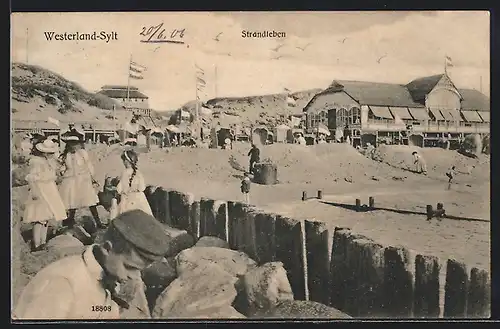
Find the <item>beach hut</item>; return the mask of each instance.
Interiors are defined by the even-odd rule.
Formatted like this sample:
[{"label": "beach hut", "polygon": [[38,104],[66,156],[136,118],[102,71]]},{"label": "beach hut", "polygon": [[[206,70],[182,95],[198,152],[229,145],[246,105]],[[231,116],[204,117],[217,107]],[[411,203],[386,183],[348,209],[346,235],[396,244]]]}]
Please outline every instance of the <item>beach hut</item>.
[{"label": "beach hut", "polygon": [[274,141],[278,143],[283,143],[287,142],[288,131],[290,130],[290,127],[284,124],[280,124],[274,128]]},{"label": "beach hut", "polygon": [[267,140],[268,140],[269,132],[268,128],[264,126],[260,126],[255,128],[254,128],[252,132],[252,142],[255,143],[265,145]]}]

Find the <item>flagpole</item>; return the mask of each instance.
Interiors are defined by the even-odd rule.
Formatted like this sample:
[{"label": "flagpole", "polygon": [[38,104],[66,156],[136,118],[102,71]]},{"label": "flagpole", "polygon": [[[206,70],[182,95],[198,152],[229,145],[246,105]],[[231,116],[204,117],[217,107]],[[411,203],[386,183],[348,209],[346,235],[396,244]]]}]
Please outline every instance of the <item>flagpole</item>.
[{"label": "flagpole", "polygon": [[199,134],[198,130],[199,122],[199,117],[198,100],[199,102],[198,95],[198,87],[197,68],[195,63],[195,116],[196,114],[195,123],[196,139],[198,138]]},{"label": "flagpole", "polygon": [[29,30],[30,29],[26,28],[26,64],[29,64]]},{"label": "flagpole", "polygon": [[215,66],[215,81],[214,85],[215,91],[215,98],[217,98],[217,73],[218,73],[217,70],[217,63]]},{"label": "flagpole", "polygon": [[126,106],[127,110],[129,110],[129,106],[130,100],[129,102],[130,94],[130,68],[132,61],[132,53],[130,56],[128,71],[127,89],[127,99]]},{"label": "flagpole", "polygon": [[445,55],[444,62],[444,72],[447,76],[447,60]]},{"label": "flagpole", "polygon": [[482,94],[482,75],[480,75],[480,91]]}]

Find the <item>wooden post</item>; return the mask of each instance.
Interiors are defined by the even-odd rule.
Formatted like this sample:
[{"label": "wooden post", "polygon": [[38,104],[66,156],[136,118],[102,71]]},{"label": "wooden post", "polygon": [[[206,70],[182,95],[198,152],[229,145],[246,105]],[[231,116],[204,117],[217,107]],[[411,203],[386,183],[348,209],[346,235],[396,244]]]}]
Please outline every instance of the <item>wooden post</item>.
[{"label": "wooden post", "polygon": [[433,217],[433,209],[432,205],[427,205],[426,208],[427,220],[431,220]]},{"label": "wooden post", "polygon": [[144,192],[145,195],[150,207],[152,211],[154,216],[156,217],[155,210],[156,212],[157,205],[157,201],[155,197],[156,195],[155,193],[158,187],[156,186],[150,185],[148,186],[147,186]]},{"label": "wooden post", "polygon": [[468,298],[467,313],[467,317],[482,318],[490,318],[491,292],[491,284],[489,274],[487,271],[478,269],[476,268],[472,268],[470,278],[470,282]]},{"label": "wooden post", "polygon": [[234,250],[238,250],[240,245],[239,236],[241,221],[244,216],[243,209],[244,208],[243,203],[239,202],[229,201],[228,204],[228,225],[229,235],[228,240],[230,248]]},{"label": "wooden post", "polygon": [[284,264],[294,295],[294,299],[299,300],[306,300],[307,296],[305,275],[306,265],[304,262],[304,258],[305,251],[303,247],[302,223],[300,221],[279,215],[276,218],[275,230],[276,252],[276,260],[280,261]]},{"label": "wooden post", "polygon": [[309,300],[322,303],[328,306],[329,302],[330,257],[329,252],[329,232],[326,228],[325,223],[305,220],[305,236],[307,255],[308,291],[309,289]]},{"label": "wooden post", "polygon": [[355,202],[355,209],[356,211],[360,211],[361,209],[361,201],[360,199],[356,199]]},{"label": "wooden post", "polygon": [[322,198],[323,195],[322,190],[318,190],[317,194],[317,198],[319,199],[323,199]]},{"label": "wooden post", "polygon": [[93,129],[92,134],[93,137],[92,138],[93,143],[95,144],[97,142],[96,137],[96,131],[97,130]]},{"label": "wooden post", "polygon": [[346,261],[347,255],[347,239],[350,237],[351,233],[350,229],[346,228],[336,227],[334,231],[333,237],[330,267],[330,281],[331,283],[329,292],[330,294],[330,305],[340,310],[344,309],[345,302],[346,298],[345,294],[346,290],[345,281],[348,276],[347,272],[348,268]]},{"label": "wooden post", "polygon": [[207,236],[217,236],[216,231],[216,222],[214,209],[214,205],[215,201],[210,199],[205,198],[201,198],[200,203],[200,237]]},{"label": "wooden post", "polygon": [[223,201],[216,201],[214,205],[215,220],[216,236],[225,241],[228,242],[229,232],[228,224],[228,220],[227,203]]},{"label": "wooden post", "polygon": [[255,217],[255,229],[256,239],[257,257],[257,261],[259,264],[263,264],[267,262],[271,262],[276,260],[276,248],[275,231],[275,227],[276,215],[258,212]]},{"label": "wooden post", "polygon": [[302,201],[308,200],[307,199],[307,193],[308,192],[304,191],[302,193]]},{"label": "wooden post", "polygon": [[369,207],[370,209],[374,209],[375,205],[375,202],[373,197],[371,195],[369,198]]},{"label": "wooden post", "polygon": [[439,317],[440,312],[439,297],[439,292],[440,286],[439,277],[440,267],[438,257],[430,256],[417,255],[415,261],[415,285],[414,308],[414,317],[427,318],[431,317],[435,318]]},{"label": "wooden post", "polygon": [[384,303],[386,315],[392,317],[412,317],[413,313],[413,276],[410,264],[411,263],[409,251],[403,247],[387,247],[384,252],[385,263],[384,276]]},{"label": "wooden post", "polygon": [[201,226],[200,213],[200,201],[194,201],[191,206],[190,213],[190,229],[191,233],[190,233],[197,241],[200,237]]},{"label": "wooden post", "polygon": [[466,316],[468,281],[468,275],[466,265],[453,259],[449,259],[447,263],[445,293],[444,316],[446,318],[465,318]]}]

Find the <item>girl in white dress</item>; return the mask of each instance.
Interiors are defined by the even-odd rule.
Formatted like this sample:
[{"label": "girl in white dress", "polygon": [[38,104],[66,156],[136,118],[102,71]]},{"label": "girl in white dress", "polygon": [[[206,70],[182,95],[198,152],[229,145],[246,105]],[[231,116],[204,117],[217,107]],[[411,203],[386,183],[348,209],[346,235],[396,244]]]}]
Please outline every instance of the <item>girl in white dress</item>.
[{"label": "girl in white dress", "polygon": [[29,188],[28,200],[26,202],[22,221],[26,223],[34,223],[33,230],[32,250],[37,251],[43,249],[47,238],[48,220],[63,221],[66,217],[66,210],[56,185],[56,167],[53,162],[49,158],[58,151],[59,145],[50,140],[46,140],[36,144],[33,148],[29,162],[29,172],[26,177]]},{"label": "girl in white dress", "polygon": [[121,177],[116,189],[118,194],[120,194],[120,202],[118,205],[118,215],[129,210],[138,209],[142,210],[152,216],[152,211],[144,193],[146,187],[143,175],[138,170],[137,164],[138,162],[138,154],[133,150],[125,150],[122,155],[121,158],[126,169],[122,173]]},{"label": "girl in white dress", "polygon": [[66,144],[64,151],[59,158],[61,165],[62,182],[60,186],[60,193],[67,210],[68,210],[68,218],[62,223],[70,228],[75,225],[75,218],[76,210],[82,208],[89,207],[97,227],[102,228],[106,227],[101,221],[96,206],[99,202],[98,196],[94,186],[98,184],[94,177],[94,168],[87,152],[84,148],[84,135],[75,129],[73,129],[62,136]]}]

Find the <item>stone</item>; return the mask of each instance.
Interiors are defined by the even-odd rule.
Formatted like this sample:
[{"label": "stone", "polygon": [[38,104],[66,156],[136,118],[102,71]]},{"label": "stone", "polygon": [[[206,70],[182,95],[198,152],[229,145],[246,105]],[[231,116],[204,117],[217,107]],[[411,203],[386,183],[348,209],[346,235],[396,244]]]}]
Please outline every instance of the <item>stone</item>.
[{"label": "stone", "polygon": [[207,319],[232,317],[239,318],[244,317],[233,309],[232,304],[237,294],[234,284],[238,279],[217,265],[206,262],[191,270],[183,273],[176,279],[164,290],[156,301],[152,314],[153,318],[159,319],[186,318],[203,318]]},{"label": "stone", "polygon": [[151,315],[145,291],[146,291],[146,287],[143,281],[139,279],[135,280],[130,280],[121,285],[117,294],[118,296],[122,298],[129,303],[129,309],[121,308],[120,311],[120,319],[150,319]]},{"label": "stone", "polygon": [[240,278],[236,285],[238,292],[238,296],[235,301],[234,306],[238,311],[246,315],[255,313],[259,310],[269,309],[275,307],[279,301],[286,300],[293,300],[294,296],[284,268],[282,262],[271,262],[265,264],[250,271]]},{"label": "stone", "polygon": [[55,237],[48,241],[46,245],[48,249],[60,249],[78,247],[83,247],[83,243],[79,240],[73,236],[69,234],[63,234]]},{"label": "stone", "polygon": [[229,249],[229,244],[225,241],[217,237],[208,236],[204,236],[199,239],[195,245],[195,247],[213,247]]},{"label": "stone", "polygon": [[180,252],[191,247],[195,244],[194,238],[186,231],[177,229],[164,224],[163,226],[168,236],[172,239],[170,243],[169,249],[164,257],[171,257],[175,256]]},{"label": "stone", "polygon": [[160,294],[171,282],[177,278],[177,275],[175,267],[175,260],[172,258],[163,258],[161,261],[153,263],[142,272],[142,276],[143,280],[146,285],[146,294],[150,308],[150,309],[154,307],[154,303]]},{"label": "stone", "polygon": [[288,300],[283,300],[278,303],[275,308],[260,311],[250,317],[259,318],[298,319],[347,319],[352,317],[336,309],[317,302],[310,301]]},{"label": "stone", "polygon": [[185,273],[193,270],[197,268],[215,264],[228,273],[234,276],[243,275],[250,270],[256,267],[256,262],[250,258],[245,253],[228,249],[212,247],[194,247],[181,251],[176,257],[176,269],[179,276]]}]

